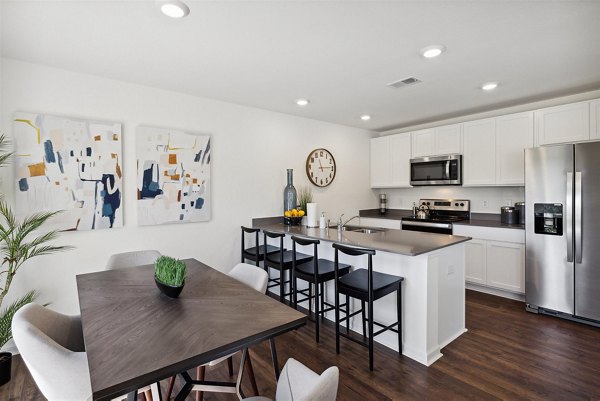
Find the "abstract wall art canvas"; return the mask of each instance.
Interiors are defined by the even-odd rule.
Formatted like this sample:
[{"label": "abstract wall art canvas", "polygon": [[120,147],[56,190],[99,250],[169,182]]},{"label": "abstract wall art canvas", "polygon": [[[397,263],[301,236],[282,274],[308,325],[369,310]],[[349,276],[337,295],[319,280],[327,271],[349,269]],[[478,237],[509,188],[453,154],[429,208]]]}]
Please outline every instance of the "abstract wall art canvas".
[{"label": "abstract wall art canvas", "polygon": [[16,192],[16,212],[21,217],[34,212],[64,210],[52,222],[54,228],[65,230],[92,230],[122,227],[123,223],[122,211],[121,124],[112,122],[103,122],[42,114],[15,112],[14,125]]},{"label": "abstract wall art canvas", "polygon": [[201,135],[169,129],[140,126],[136,129],[137,167],[137,183],[138,225],[155,225],[173,223],[198,222],[210,220],[211,214],[210,188],[211,160],[211,136]]}]

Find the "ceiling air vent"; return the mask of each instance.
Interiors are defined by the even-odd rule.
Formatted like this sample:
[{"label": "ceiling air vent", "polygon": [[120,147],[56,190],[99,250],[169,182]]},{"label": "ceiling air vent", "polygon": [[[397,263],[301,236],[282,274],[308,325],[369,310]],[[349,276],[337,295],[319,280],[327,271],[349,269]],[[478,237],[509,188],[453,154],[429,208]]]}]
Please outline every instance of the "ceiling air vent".
[{"label": "ceiling air vent", "polygon": [[415,84],[422,82],[422,81],[414,77],[409,77],[404,79],[393,82],[386,85],[387,86],[393,88],[399,88]]}]

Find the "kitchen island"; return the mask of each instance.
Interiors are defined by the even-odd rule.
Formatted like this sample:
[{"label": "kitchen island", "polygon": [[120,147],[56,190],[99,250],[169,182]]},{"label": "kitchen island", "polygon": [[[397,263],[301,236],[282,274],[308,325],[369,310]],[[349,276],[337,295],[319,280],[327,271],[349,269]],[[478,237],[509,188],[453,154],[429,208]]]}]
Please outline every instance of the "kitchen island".
[{"label": "kitchen island", "polygon": [[[281,223],[281,219],[266,218],[253,220],[253,227],[286,234],[284,246],[291,250],[290,236],[294,235],[321,240],[319,258],[334,260],[332,242],[378,250],[373,259],[374,270],[404,277],[402,292],[403,342],[403,355],[429,366],[442,356],[441,349],[465,332],[465,259],[464,242],[469,241],[468,237],[387,229],[368,233],[331,229],[308,228],[304,226],[288,226]],[[386,324],[396,322],[396,295],[389,295],[375,302],[374,320]],[[373,339],[394,350],[398,350],[396,333],[386,332]],[[352,258],[340,252],[340,262],[350,264],[355,268],[366,268],[366,259]],[[360,314],[352,320],[350,329],[362,334]],[[333,283],[327,283],[326,298],[328,302],[334,303]],[[299,252],[312,254],[312,248],[297,247]],[[327,314],[327,319],[334,320],[333,310]],[[361,304],[355,303],[352,310],[357,310]],[[268,241],[271,245],[279,246],[275,241]]]}]

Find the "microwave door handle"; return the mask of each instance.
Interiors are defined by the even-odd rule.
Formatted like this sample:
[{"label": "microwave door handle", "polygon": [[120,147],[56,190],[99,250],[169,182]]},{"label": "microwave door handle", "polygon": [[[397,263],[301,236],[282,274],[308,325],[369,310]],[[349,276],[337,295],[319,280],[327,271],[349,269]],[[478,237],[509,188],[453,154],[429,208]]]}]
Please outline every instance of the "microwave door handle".
[{"label": "microwave door handle", "polygon": [[573,224],[573,207],[572,203],[573,195],[573,173],[569,171],[566,175],[567,184],[566,187],[566,219],[565,223],[566,227],[567,251],[567,262],[573,262],[573,234],[572,230]]},{"label": "microwave door handle", "polygon": [[450,161],[447,161],[445,164],[445,175],[446,173],[445,179],[447,179],[448,180],[450,176]]},{"label": "microwave door handle", "polygon": [[582,226],[583,222],[582,217],[582,177],[581,172],[575,172],[575,197],[574,201],[575,205],[575,228],[574,226],[575,234],[575,263],[582,263]]}]

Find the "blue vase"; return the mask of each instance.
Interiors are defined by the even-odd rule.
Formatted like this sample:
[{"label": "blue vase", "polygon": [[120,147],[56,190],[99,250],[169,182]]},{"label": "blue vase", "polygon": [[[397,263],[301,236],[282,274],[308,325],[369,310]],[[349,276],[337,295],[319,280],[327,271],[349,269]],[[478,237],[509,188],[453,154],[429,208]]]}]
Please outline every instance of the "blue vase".
[{"label": "blue vase", "polygon": [[295,188],[293,185],[293,169],[287,169],[287,185],[284,190],[284,211],[289,210],[296,208],[297,204],[297,193]]}]

